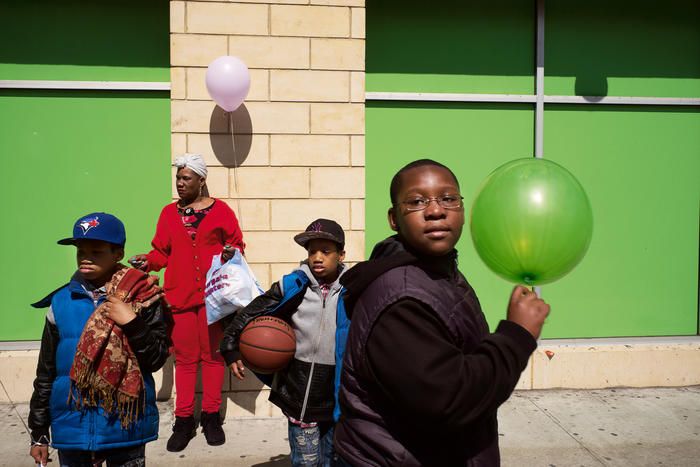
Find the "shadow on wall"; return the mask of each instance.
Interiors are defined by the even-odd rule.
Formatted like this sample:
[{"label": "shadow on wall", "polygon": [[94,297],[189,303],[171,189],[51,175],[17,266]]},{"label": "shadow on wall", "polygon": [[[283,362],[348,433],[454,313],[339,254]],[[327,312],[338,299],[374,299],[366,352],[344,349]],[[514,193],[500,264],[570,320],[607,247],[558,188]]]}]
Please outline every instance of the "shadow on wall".
[{"label": "shadow on wall", "polygon": [[233,376],[227,367],[226,372],[230,383],[224,385],[224,397],[222,401],[222,415],[225,415],[230,401],[250,414],[250,416],[267,416],[267,413],[256,413],[256,401],[261,391],[265,389],[265,385],[249,370],[246,371],[246,376],[244,380],[240,381]]},{"label": "shadow on wall", "polygon": [[[222,400],[219,412],[224,420],[228,415],[229,402],[230,403],[238,406],[248,413],[246,416],[260,416],[264,417],[268,414],[256,414],[256,400],[264,386],[255,376],[250,373],[247,374],[245,381],[240,382],[233,377],[227,367],[224,382],[222,389]],[[201,368],[198,368],[195,396],[195,418],[200,419],[202,403],[202,381]]]},{"label": "shadow on wall", "polygon": [[171,399],[173,390],[174,380],[174,357],[171,355],[166,362],[162,368],[162,380],[160,388],[158,388],[156,395],[156,401],[167,401]]},{"label": "shadow on wall", "polygon": [[[224,382],[222,389],[222,402],[220,412],[225,419],[227,413],[229,401],[241,408],[252,416],[265,416],[268,414],[256,414],[256,400],[265,386],[252,372],[248,372],[244,381],[238,381],[231,374],[227,367]],[[169,401],[173,396],[175,363],[172,355],[162,369],[162,381],[159,388],[157,386],[156,401]],[[195,395],[195,417],[199,418],[201,412],[202,390],[201,369],[198,369]]]},{"label": "shadow on wall", "polygon": [[216,157],[221,164],[226,167],[240,167],[248,157],[251,149],[252,141],[252,122],[248,110],[244,103],[240,107],[233,112],[227,113],[217,105],[211,113],[209,130],[211,146]]},{"label": "shadow on wall", "polygon": [[[391,2],[366,2],[367,33],[366,71],[370,81],[373,74],[479,75],[532,76],[535,68],[535,3],[516,0],[494,0],[490,2],[459,1],[451,0],[439,2],[427,10],[420,0],[405,0],[399,9]],[[668,0],[661,9],[658,2],[590,0],[586,2],[567,2],[547,1],[545,9],[545,71],[548,76],[585,76],[593,72],[607,76],[686,78],[700,78],[697,56],[700,49],[700,30],[697,26],[700,15],[700,4],[695,0]]]},{"label": "shadow on wall", "polygon": [[[398,10],[392,2],[367,2],[366,13],[367,44],[366,57],[367,91],[529,93],[528,80],[511,78],[529,78],[534,88],[536,16],[535,2],[515,0],[496,0],[485,2],[447,0],[426,9],[420,0],[404,0]],[[545,95],[606,96],[610,93],[620,96],[697,97],[700,75],[700,3],[695,0],[668,0],[661,9],[658,2],[591,0],[584,2],[562,2],[547,0],[545,8]],[[608,77],[612,88],[608,91]]]},{"label": "shadow on wall", "polygon": [[575,76],[580,79],[588,79],[596,75],[639,78],[646,77],[700,79],[700,63],[697,58],[700,51],[700,30],[697,26],[700,16],[700,4],[695,0],[668,0],[661,9],[658,2],[647,2],[590,0],[586,2],[565,2],[547,1],[545,15],[546,28],[545,37],[545,73],[549,76]]},{"label": "shadow on wall", "polygon": [[489,2],[457,1],[437,2],[429,8],[425,8],[425,2],[417,0],[405,0],[398,9],[394,2],[366,2],[367,34],[366,69],[370,80],[373,73],[447,75],[483,75],[532,76],[534,67],[535,10],[533,2],[524,2],[517,0],[496,0]]},{"label": "shadow on wall", "polygon": [[575,81],[575,95],[580,96],[586,96],[586,100],[590,102],[594,102],[602,100],[602,98],[608,95],[608,81],[607,77],[599,73],[593,71],[589,72],[583,72],[576,76]]},{"label": "shadow on wall", "polygon": [[98,67],[102,66],[132,68],[143,76],[154,76],[153,71],[159,69],[166,73],[156,73],[168,80],[169,58],[169,6],[166,0],[144,2],[137,0],[123,0],[119,2],[83,2],[72,0],[35,0],[30,2],[6,1],[0,2],[0,17],[12,18],[12,21],[4,21],[0,33],[0,43],[11,43],[17,46],[0,48],[0,64],[57,65],[71,65],[81,67]]}]

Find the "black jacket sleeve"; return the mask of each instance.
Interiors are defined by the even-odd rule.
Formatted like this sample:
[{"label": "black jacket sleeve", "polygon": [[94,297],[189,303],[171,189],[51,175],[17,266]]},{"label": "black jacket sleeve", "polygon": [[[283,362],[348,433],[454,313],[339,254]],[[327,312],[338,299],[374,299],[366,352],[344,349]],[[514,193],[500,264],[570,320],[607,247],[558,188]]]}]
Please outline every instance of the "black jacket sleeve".
[{"label": "black jacket sleeve", "polygon": [[30,403],[30,410],[28,418],[28,425],[31,431],[32,440],[38,442],[43,436],[48,440],[49,435],[50,419],[49,404],[53,383],[56,377],[56,353],[59,337],[57,326],[46,319],[44,327],[36,372],[36,377],[33,384],[34,388]]},{"label": "black jacket sleeve", "polygon": [[275,282],[270,289],[263,294],[257,297],[245,307],[237,312],[227,325],[220,346],[220,351],[227,365],[227,366],[240,359],[239,344],[240,335],[247,324],[257,317],[266,313],[278,306],[284,297],[279,283]]},{"label": "black jacket sleeve", "polygon": [[136,356],[140,369],[144,372],[152,373],[160,369],[165,363],[169,355],[169,349],[171,342],[168,333],[168,327],[170,316],[167,309],[163,304],[161,300],[147,308],[143,309],[134,319],[121,327],[128,340],[130,345]]},{"label": "black jacket sleeve", "polygon": [[537,344],[527,330],[510,321],[501,321],[495,332],[488,335],[471,353],[466,354],[452,343],[447,330],[434,312],[421,303],[405,298],[387,308],[377,321],[368,339],[367,352],[370,365],[382,393],[405,413],[412,414],[423,424],[435,423],[447,430],[460,430],[483,416],[491,414],[509,397]]}]

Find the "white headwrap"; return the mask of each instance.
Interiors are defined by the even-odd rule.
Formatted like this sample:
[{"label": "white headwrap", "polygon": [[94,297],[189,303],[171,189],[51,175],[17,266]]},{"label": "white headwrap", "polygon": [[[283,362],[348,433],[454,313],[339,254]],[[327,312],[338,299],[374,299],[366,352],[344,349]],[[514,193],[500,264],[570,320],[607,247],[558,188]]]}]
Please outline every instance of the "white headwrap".
[{"label": "white headwrap", "polygon": [[178,168],[182,168],[186,167],[190,169],[201,177],[207,177],[207,167],[205,162],[202,156],[198,154],[184,154],[174,160],[173,165]]}]

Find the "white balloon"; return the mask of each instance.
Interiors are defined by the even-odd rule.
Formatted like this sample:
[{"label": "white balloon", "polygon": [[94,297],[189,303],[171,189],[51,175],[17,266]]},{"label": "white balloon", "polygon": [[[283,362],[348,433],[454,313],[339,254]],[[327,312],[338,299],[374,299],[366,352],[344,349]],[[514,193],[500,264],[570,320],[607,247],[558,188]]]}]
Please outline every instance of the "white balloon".
[{"label": "white balloon", "polygon": [[207,69],[206,76],[206,86],[209,93],[213,100],[224,110],[228,112],[236,110],[244,101],[248,93],[250,86],[250,76],[249,71],[245,63],[238,58],[233,56],[221,56],[210,63]]}]

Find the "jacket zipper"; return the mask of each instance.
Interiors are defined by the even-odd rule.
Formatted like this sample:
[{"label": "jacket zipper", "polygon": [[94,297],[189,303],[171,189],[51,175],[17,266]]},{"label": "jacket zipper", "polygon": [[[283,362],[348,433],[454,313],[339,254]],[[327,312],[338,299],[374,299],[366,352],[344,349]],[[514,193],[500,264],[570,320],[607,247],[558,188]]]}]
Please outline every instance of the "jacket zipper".
[{"label": "jacket zipper", "polygon": [[[313,353],[313,357],[309,374],[303,402],[300,417],[300,421],[303,422],[307,406],[312,380],[315,365],[315,361],[317,356],[319,346],[326,314],[326,297],[323,297],[322,302],[322,312],[318,335],[316,341]],[[322,291],[320,295],[323,295]],[[329,289],[329,293],[331,292]]]}]

